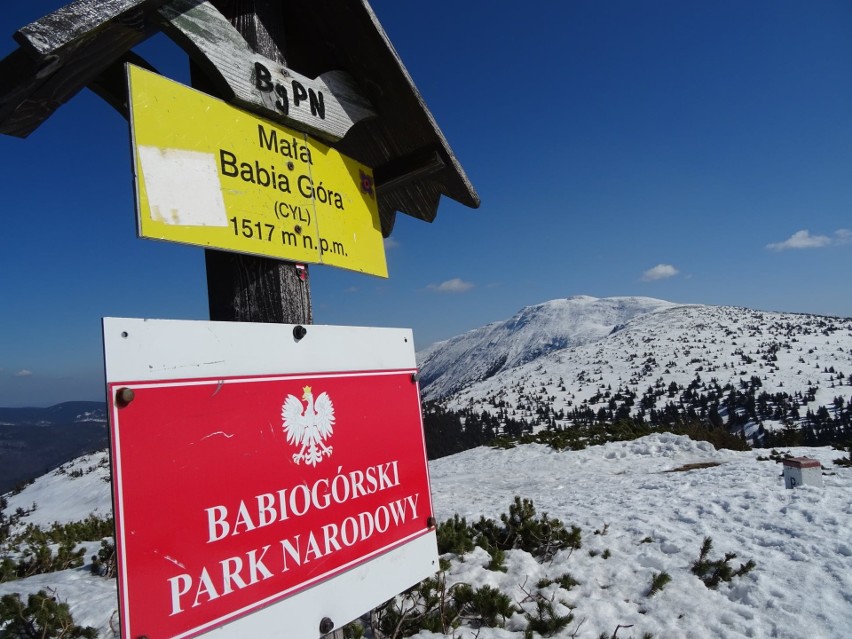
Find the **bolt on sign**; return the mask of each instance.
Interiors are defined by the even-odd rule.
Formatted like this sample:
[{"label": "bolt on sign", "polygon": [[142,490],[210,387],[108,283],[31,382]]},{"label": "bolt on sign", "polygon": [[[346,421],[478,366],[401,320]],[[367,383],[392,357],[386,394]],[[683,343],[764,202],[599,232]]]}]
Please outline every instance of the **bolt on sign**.
[{"label": "bolt on sign", "polygon": [[[137,200],[138,233],[143,237],[308,263],[320,263],[374,275],[388,277],[372,170],[298,131],[286,128],[139,67],[127,64]],[[320,96],[306,90],[302,98],[308,108],[321,108]]]},{"label": "bolt on sign", "polygon": [[103,329],[110,418],[122,638],[194,637],[215,630],[218,637],[310,637],[339,627],[436,572],[437,550],[411,330],[104,318]]}]

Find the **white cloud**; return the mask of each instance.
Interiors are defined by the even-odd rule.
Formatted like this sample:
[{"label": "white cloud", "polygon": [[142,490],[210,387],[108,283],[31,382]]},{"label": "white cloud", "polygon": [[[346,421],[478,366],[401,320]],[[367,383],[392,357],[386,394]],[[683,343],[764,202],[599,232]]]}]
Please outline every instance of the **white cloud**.
[{"label": "white cloud", "polygon": [[642,281],[653,281],[670,278],[678,274],[679,273],[678,269],[671,265],[667,264],[659,264],[645,271],[642,276]]},{"label": "white cloud", "polygon": [[474,285],[459,278],[454,278],[438,284],[430,284],[426,287],[430,290],[440,293],[460,293],[465,292],[473,288]]},{"label": "white cloud", "polygon": [[852,230],[846,229],[840,229],[834,232],[836,244],[845,244],[852,243]]},{"label": "white cloud", "polygon": [[23,369],[19,371],[13,376],[18,377],[25,377],[32,376],[33,374],[30,370],[24,369]]},{"label": "white cloud", "polygon": [[384,238],[384,248],[386,251],[398,248],[400,246],[399,242],[389,236],[388,238]]},{"label": "white cloud", "polygon": [[[782,242],[766,244],[766,248],[770,250],[778,251],[794,249],[821,248],[832,244],[832,238],[822,235],[811,235],[807,229],[795,232],[790,238]],[[844,231],[840,230],[837,241],[841,241]]]}]

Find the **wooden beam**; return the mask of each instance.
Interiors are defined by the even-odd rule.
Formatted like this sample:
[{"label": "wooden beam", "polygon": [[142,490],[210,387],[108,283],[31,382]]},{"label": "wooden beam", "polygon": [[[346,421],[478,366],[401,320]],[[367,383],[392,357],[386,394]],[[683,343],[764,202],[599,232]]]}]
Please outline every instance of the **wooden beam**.
[{"label": "wooden beam", "polygon": [[196,0],[173,0],[158,10],[163,30],[190,55],[216,87],[219,94],[251,111],[331,141],[340,140],[356,122],[376,116],[369,102],[358,90],[355,81],[348,73],[337,70],[328,71],[312,79],[285,67],[282,63],[252,50],[238,30],[209,2]]},{"label": "wooden beam", "polygon": [[129,108],[127,74],[126,66],[127,62],[157,73],[155,68],[139,55],[132,51],[128,51],[108,67],[102,70],[100,74],[89,83],[88,88],[114,108],[124,118],[129,120]]},{"label": "wooden beam", "polygon": [[39,57],[59,55],[63,49],[85,37],[89,37],[96,31],[117,18],[128,18],[128,14],[132,12],[141,19],[145,12],[163,4],[169,0],[77,0],[21,28],[13,36],[20,46],[30,54]]},{"label": "wooden beam", "polygon": [[151,34],[146,25],[129,26],[118,23],[109,23],[97,38],[91,38],[63,50],[62,57],[49,56],[41,60],[32,59],[23,49],[18,49],[0,62],[0,133],[22,137],[26,137],[61,106],[99,76],[109,65]]}]

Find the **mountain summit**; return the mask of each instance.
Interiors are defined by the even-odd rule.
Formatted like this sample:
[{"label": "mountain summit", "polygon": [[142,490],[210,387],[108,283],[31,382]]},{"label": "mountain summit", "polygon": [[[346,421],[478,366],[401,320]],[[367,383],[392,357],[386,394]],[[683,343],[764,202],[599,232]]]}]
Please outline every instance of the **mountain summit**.
[{"label": "mountain summit", "polygon": [[765,432],[785,428],[801,429],[801,441],[808,443],[845,441],[852,416],[852,319],[705,305],[678,305],[655,299],[628,297],[606,298],[574,297],[527,307],[505,322],[494,323],[431,347],[420,355],[423,399],[439,401],[445,410],[485,412],[502,419],[522,420],[530,427],[568,428],[579,423],[603,423],[629,418],[660,425],[690,421],[722,425],[757,442]]},{"label": "mountain summit", "polygon": [[573,296],[526,307],[507,320],[493,323],[431,346],[417,354],[421,370],[421,387],[424,399],[435,399],[449,395],[473,383],[488,379],[500,372],[514,368],[556,351],[585,345],[602,339],[614,332],[636,317],[673,308],[679,305],[658,299],[643,297],[621,297],[599,298],[588,296]]}]

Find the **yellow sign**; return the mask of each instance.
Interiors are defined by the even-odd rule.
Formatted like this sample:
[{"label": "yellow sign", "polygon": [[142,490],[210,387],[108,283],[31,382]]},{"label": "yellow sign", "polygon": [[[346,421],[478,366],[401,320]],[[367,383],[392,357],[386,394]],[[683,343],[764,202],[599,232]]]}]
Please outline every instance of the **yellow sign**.
[{"label": "yellow sign", "polygon": [[301,133],[273,123],[146,70],[128,64],[131,105],[131,129],[134,148],[139,236],[309,263],[321,263],[375,275],[388,277],[372,170]]}]

